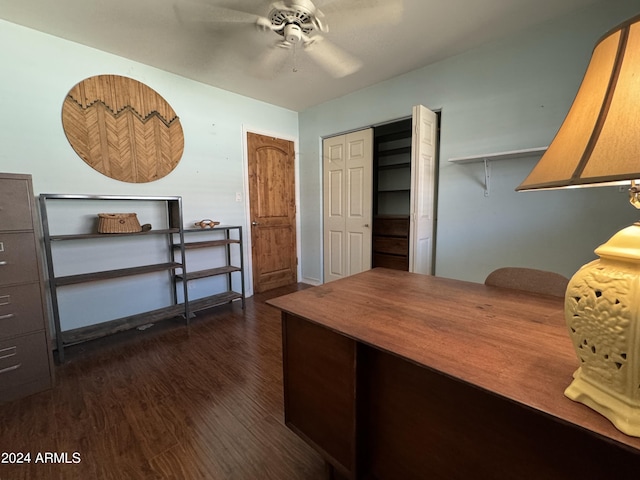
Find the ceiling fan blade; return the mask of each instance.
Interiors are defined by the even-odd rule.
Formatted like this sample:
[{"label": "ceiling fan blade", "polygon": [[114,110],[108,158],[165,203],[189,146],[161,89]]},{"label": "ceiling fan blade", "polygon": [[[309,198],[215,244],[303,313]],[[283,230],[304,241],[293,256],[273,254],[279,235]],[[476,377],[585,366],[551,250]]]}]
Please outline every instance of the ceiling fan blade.
[{"label": "ceiling fan blade", "polygon": [[287,61],[293,54],[292,48],[282,47],[279,43],[270,47],[259,57],[252,63],[249,69],[249,73],[254,76],[260,78],[273,78],[282,70]]},{"label": "ceiling fan blade", "polygon": [[339,78],[353,74],[362,67],[362,62],[352,55],[320,36],[316,36],[313,41],[305,45],[305,50],[313,60],[334,77]]},{"label": "ceiling fan blade", "polygon": [[173,6],[179,20],[184,23],[204,23],[208,24],[217,23],[236,23],[254,24],[262,17],[254,13],[241,10],[234,9],[216,6],[188,0],[183,0],[179,3]]},{"label": "ceiling fan blade", "polygon": [[367,27],[379,25],[394,25],[399,23],[402,19],[404,9],[403,0],[332,0],[321,5],[320,8],[325,16],[324,21],[328,26],[329,31],[353,30],[355,28]]}]

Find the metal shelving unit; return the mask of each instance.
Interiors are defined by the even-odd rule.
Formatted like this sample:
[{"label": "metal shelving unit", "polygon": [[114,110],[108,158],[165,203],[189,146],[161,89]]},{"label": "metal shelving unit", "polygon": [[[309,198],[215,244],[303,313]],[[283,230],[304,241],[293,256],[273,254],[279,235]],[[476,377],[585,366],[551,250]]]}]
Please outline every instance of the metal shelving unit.
[{"label": "metal shelving unit", "polygon": [[[183,276],[186,271],[185,259],[184,230],[182,226],[182,199],[178,196],[130,196],[55,194],[43,194],[39,196],[48,272],[48,277],[59,362],[64,362],[64,347],[101,337],[163,319],[184,316],[186,322],[189,323],[190,311],[186,281],[183,285],[183,302],[178,304],[176,290],[176,270],[181,270]],[[156,272],[168,272],[173,286],[172,303],[166,307],[69,330],[62,330],[58,298],[58,290],[62,287],[89,282],[98,282],[110,279],[147,274]],[[92,232],[50,235],[51,227],[48,211],[51,202],[70,202],[82,201],[96,201],[96,212],[104,211],[109,201],[144,202],[159,202],[165,207],[167,228],[136,233],[101,234]],[[149,237],[167,236],[167,262],[134,266],[127,268],[121,268],[66,275],[57,275],[54,255],[55,245],[64,242],[96,242],[96,249],[111,239],[127,237],[133,239],[151,238]],[[176,261],[175,250],[181,251],[180,259]],[[87,231],[92,227],[87,224]]]},{"label": "metal shelving unit", "polygon": [[[217,237],[199,241],[184,241],[184,252],[203,249],[224,248],[225,261],[223,265],[197,270],[190,270],[176,276],[176,280],[185,285],[191,281],[218,276],[226,276],[226,290],[201,298],[189,300],[190,311],[197,311],[228,303],[237,300],[241,300],[243,310],[245,306],[245,289],[243,248],[242,227],[218,225],[213,228],[184,229],[184,234],[187,238],[193,234],[212,236]],[[240,292],[234,291],[232,282],[234,273],[240,276]],[[234,245],[238,247],[238,259],[239,265],[233,265],[231,249]],[[173,248],[179,250],[180,246],[177,242]],[[235,234],[230,233],[235,231]]]}]

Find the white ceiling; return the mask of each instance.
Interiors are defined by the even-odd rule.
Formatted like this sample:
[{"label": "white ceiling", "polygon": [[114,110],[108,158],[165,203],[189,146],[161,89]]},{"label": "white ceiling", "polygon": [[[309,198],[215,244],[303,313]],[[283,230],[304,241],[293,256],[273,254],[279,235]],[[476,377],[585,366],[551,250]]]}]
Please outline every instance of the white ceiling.
[{"label": "white ceiling", "polygon": [[[330,41],[360,59],[364,66],[352,75],[335,79],[310,60],[304,51],[292,52],[281,71],[257,75],[252,69],[256,64],[255,56],[281,37],[272,32],[261,32],[245,23],[218,23],[220,10],[214,11],[207,6],[224,7],[265,16],[270,12],[270,0],[0,0],[0,18],[168,71],[207,84],[293,110],[299,111],[465,51],[487,42],[595,3],[599,0],[316,0],[315,5],[325,12],[330,31],[324,35]],[[393,2],[400,2],[401,8],[399,17],[363,26],[369,19],[366,14]],[[247,15],[239,15],[237,20],[243,20]]]}]

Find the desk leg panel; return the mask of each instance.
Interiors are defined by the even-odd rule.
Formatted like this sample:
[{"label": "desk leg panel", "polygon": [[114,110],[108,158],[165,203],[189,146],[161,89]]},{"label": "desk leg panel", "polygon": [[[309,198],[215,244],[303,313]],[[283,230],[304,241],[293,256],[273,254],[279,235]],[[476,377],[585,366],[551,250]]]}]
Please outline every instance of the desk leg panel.
[{"label": "desk leg panel", "polygon": [[367,346],[361,353],[359,373],[366,376],[360,394],[366,404],[360,425],[366,432],[363,448],[366,453],[367,465],[363,467],[363,478],[417,480],[448,480],[478,478],[487,479],[549,480],[623,478],[630,472],[640,472],[640,455],[600,437],[472,386]]},{"label": "desk leg panel", "polygon": [[320,452],[337,471],[349,478],[355,478],[356,432],[356,342],[294,315],[282,313],[283,338],[283,353],[285,413],[285,424]]}]

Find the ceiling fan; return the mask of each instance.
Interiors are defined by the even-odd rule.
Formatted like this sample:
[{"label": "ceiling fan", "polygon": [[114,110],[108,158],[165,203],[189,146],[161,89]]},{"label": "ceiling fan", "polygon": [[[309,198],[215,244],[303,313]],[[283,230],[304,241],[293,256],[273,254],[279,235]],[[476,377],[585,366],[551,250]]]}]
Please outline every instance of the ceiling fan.
[{"label": "ceiling fan", "polygon": [[[322,68],[335,78],[345,77],[359,70],[363,63],[356,57],[327,39],[325,35],[330,29],[345,27],[351,32],[358,28],[371,26],[377,24],[392,24],[399,21],[402,13],[402,0],[340,0],[326,1],[322,4],[323,12],[310,0],[281,0],[262,6],[263,15],[241,7],[248,2],[234,2],[233,8],[208,4],[191,5],[183,3],[176,7],[179,17],[184,20],[204,22],[211,26],[224,24],[233,26],[236,35],[242,36],[228,48],[239,47],[239,42],[247,42],[250,36],[249,31],[239,31],[241,24],[252,27],[254,31],[260,32],[258,59],[253,62],[251,69],[254,73],[268,75],[279,70],[282,64],[299,52],[305,53]],[[229,41],[229,34],[224,34],[225,40]],[[255,54],[255,45],[252,49]]]}]

